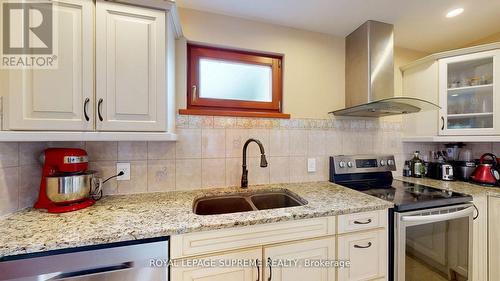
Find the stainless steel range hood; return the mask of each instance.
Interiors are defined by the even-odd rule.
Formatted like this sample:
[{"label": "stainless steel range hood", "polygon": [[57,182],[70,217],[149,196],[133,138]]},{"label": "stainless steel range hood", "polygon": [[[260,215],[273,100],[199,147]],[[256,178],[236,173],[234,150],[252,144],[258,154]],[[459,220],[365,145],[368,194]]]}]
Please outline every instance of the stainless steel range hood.
[{"label": "stainless steel range hood", "polygon": [[405,97],[394,97],[394,75],[393,48],[394,40],[393,25],[381,22],[373,21],[367,21],[352,33],[346,37],[346,62],[345,66],[346,74],[346,108],[330,112],[337,116],[378,117],[401,114],[413,113],[428,110],[434,110],[439,109],[439,106],[427,101],[415,98]]}]

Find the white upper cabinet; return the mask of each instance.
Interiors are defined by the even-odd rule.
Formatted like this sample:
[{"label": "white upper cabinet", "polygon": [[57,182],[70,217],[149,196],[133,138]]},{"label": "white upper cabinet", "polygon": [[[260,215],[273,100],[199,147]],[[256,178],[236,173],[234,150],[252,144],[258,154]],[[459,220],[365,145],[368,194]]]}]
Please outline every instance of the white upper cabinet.
[{"label": "white upper cabinet", "polygon": [[94,126],[93,113],[94,88],[93,83],[94,75],[93,52],[94,46],[93,41],[93,3],[89,0],[58,0],[53,2],[54,16],[58,19],[54,23],[54,30],[57,34],[57,47],[58,67],[54,69],[8,70],[9,92],[5,97],[4,108],[4,128],[12,130],[65,130],[84,131],[93,130]]},{"label": "white upper cabinet", "polygon": [[97,112],[96,129],[106,131],[166,131],[167,108],[166,87],[166,25],[171,25],[166,20],[166,13],[163,11],[102,1],[97,1],[96,6],[96,92]]},{"label": "white upper cabinet", "polygon": [[442,108],[440,112],[439,135],[496,135],[500,134],[500,88],[498,84],[500,77],[500,52],[496,50],[453,57],[439,60],[439,101]]},{"label": "white upper cabinet", "polygon": [[[61,140],[175,140],[175,40],[182,35],[174,3],[169,1],[148,1],[120,0],[116,1],[90,0],[53,0],[53,23],[56,34],[55,46],[58,65],[56,69],[11,69],[4,71],[8,86],[4,88],[8,92],[3,95],[3,130],[0,139],[12,141],[36,141],[40,139]],[[36,136],[37,131],[43,132],[43,136]],[[71,131],[72,136],[60,135]]]},{"label": "white upper cabinet", "polygon": [[[438,61],[433,61],[421,64],[403,71],[403,96],[416,97],[437,104],[439,99],[438,88]],[[435,110],[431,110],[405,115],[403,115],[403,121],[405,122],[404,131],[404,136],[414,137],[417,136],[435,136],[438,132],[438,112]]]}]

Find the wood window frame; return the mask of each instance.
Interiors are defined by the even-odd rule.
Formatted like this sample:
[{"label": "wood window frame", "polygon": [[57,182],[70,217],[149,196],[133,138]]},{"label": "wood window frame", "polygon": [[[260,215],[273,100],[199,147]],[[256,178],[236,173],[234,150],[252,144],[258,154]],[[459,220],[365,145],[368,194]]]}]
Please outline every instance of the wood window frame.
[{"label": "wood window frame", "polygon": [[[178,110],[180,114],[205,115],[239,116],[254,117],[283,118],[290,118],[290,115],[282,113],[282,63],[283,57],[279,55],[272,55],[263,53],[253,52],[207,46],[197,44],[187,43],[187,109]],[[272,75],[272,102],[267,102],[206,98],[199,97],[199,61],[204,58],[233,62],[239,62],[254,65],[262,65],[271,67]]]}]

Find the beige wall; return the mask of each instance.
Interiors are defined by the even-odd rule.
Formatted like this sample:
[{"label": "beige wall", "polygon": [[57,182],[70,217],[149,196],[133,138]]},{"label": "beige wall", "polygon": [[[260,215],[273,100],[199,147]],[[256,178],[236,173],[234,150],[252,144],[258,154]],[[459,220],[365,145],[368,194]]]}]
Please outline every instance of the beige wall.
[{"label": "beige wall", "polygon": [[[185,39],[179,41],[177,47],[177,102],[178,108],[186,108],[186,40],[196,42],[206,43],[221,46],[283,54],[284,58],[284,111],[291,114],[293,118],[328,118],[327,111],[341,108],[345,105],[344,88],[344,38],[248,20],[193,10],[187,9],[179,9]],[[398,67],[428,54],[405,49],[395,48],[395,93],[400,96],[402,92],[402,78]]]},{"label": "beige wall", "polygon": [[[181,22],[186,39],[190,41],[199,42],[223,46],[282,54],[284,55],[284,90],[283,107],[285,112],[291,114],[295,118],[327,118],[327,112],[344,106],[344,39],[323,34],[274,25],[187,9],[180,9]],[[179,108],[186,108],[186,95],[185,64],[186,58],[185,43],[182,39],[177,46],[178,52],[178,69],[177,74],[178,78],[177,103]]]}]

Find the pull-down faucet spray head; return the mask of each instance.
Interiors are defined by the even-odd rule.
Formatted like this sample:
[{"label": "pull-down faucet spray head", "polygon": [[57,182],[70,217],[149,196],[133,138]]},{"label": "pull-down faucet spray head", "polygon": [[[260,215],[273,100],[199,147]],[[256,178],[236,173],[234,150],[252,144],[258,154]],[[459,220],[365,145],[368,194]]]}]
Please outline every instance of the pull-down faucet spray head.
[{"label": "pull-down faucet spray head", "polygon": [[260,167],[264,168],[268,166],[263,145],[262,144],[259,140],[253,139],[251,138],[246,141],[243,147],[243,156],[242,173],[241,184],[241,188],[247,188],[248,186],[248,172],[246,162],[247,146],[248,148],[249,143],[254,142],[258,144],[261,154],[261,156]]}]

